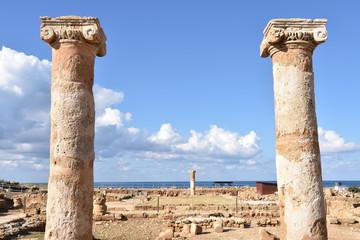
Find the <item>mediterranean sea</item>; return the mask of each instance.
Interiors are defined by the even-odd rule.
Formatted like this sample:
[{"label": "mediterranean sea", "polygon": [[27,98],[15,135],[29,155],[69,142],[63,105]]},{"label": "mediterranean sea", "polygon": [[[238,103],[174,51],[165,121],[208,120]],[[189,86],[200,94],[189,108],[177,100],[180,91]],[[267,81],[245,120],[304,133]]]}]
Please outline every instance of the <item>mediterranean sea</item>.
[{"label": "mediterranean sea", "polygon": [[[94,188],[166,188],[175,187],[185,189],[190,187],[190,181],[185,181],[167,182],[162,182],[94,182]],[[352,181],[334,180],[332,181],[328,180],[323,182],[323,187],[334,187],[336,182],[341,183],[344,187],[355,186],[360,187],[360,181]],[[256,187],[256,181],[232,181],[231,186],[241,187],[242,186],[247,186]],[[214,187],[213,182],[211,181],[196,181],[196,186],[201,187],[205,187],[210,188]],[[269,182],[276,183],[276,181],[262,181],[265,182]],[[220,185],[216,185],[217,187]]]}]

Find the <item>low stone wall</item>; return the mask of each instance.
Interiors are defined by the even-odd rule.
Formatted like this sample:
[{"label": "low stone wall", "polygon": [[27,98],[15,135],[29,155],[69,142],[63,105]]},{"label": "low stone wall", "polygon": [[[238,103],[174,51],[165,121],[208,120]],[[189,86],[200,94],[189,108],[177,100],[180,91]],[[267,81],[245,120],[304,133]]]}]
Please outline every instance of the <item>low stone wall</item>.
[{"label": "low stone wall", "polygon": [[223,228],[244,228],[249,227],[253,225],[256,225],[264,227],[277,226],[279,225],[279,219],[271,219],[267,218],[259,219],[256,221],[251,221],[250,219],[240,218],[233,218],[235,217],[229,218],[216,217],[204,218],[197,218],[191,217],[189,218],[185,218],[174,221],[169,221],[167,227],[173,228],[174,232],[182,232],[185,225],[196,224],[201,227],[203,232],[207,229],[211,229],[214,228],[214,224],[220,221],[223,223]]},{"label": "low stone wall", "polygon": [[[200,196],[201,195],[207,195],[216,196],[220,195],[239,196],[245,200],[274,200],[276,195],[266,195],[262,196],[256,193],[256,187],[251,187],[245,186],[243,187],[234,187],[212,188],[208,188],[196,187],[196,195]],[[121,188],[111,189],[112,188],[105,189],[106,193],[112,193],[125,194],[137,196],[141,195],[150,196],[165,196],[169,197],[188,196],[190,195],[189,189],[180,189],[173,187],[171,188],[158,188],[150,189],[146,188],[136,189]]]},{"label": "low stone wall", "polygon": [[14,206],[13,207],[17,209],[22,209],[26,213],[32,215],[45,215],[46,213],[47,194],[42,193],[38,193],[34,194],[26,194],[18,195],[13,197]]},{"label": "low stone wall", "polygon": [[22,218],[18,219],[2,224],[0,224],[0,239],[14,239],[9,237],[19,236],[17,235],[22,234],[29,232],[27,231],[37,231],[41,232],[45,231],[45,216],[43,217],[35,217]]}]

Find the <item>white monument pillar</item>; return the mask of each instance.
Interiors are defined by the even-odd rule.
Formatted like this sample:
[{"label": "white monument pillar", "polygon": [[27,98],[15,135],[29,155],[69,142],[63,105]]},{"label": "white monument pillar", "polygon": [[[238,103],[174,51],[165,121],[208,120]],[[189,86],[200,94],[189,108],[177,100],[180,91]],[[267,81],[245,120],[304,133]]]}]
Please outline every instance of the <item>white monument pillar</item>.
[{"label": "white monument pillar", "polygon": [[193,196],[195,195],[195,175],[196,171],[194,170],[190,170],[188,171],[190,174],[190,195]]}]

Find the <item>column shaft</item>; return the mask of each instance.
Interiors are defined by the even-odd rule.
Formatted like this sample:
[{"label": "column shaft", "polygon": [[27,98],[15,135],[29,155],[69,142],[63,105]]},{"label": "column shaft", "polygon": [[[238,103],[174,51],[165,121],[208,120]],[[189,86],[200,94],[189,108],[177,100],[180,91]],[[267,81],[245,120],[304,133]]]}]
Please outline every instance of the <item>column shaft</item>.
[{"label": "column shaft", "polygon": [[196,171],[192,170],[187,171],[190,173],[190,195],[193,196],[195,195],[195,175]]},{"label": "column shaft", "polygon": [[85,44],[74,44],[63,45],[57,49],[53,49],[52,83],[51,90],[51,138],[50,171],[48,194],[46,235],[46,239],[92,239],[93,180],[94,140],[94,102],[92,90],[93,80],[93,68],[95,55]]},{"label": "column shaft", "polygon": [[326,239],[326,223],[323,191],[322,184],[320,156],[315,108],[314,89],[314,75],[312,71],[312,57],[310,51],[303,49],[290,49],[285,52],[280,51],[273,55],[274,93],[275,104],[276,144],[276,155],[277,177],[279,193],[279,199],[281,223],[281,239],[304,239],[305,235],[309,239]]}]

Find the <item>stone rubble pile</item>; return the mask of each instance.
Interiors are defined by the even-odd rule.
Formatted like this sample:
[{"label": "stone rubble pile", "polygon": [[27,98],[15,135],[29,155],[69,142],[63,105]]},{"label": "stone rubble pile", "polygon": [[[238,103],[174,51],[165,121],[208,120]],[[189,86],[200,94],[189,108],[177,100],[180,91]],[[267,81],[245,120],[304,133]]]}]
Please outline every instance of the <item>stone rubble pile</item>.
[{"label": "stone rubble pile", "polygon": [[23,218],[14,220],[3,224],[0,224],[0,239],[8,239],[13,236],[17,236],[20,234],[26,233],[29,231],[44,231],[45,229],[45,218],[43,217],[26,217],[28,218]]}]

